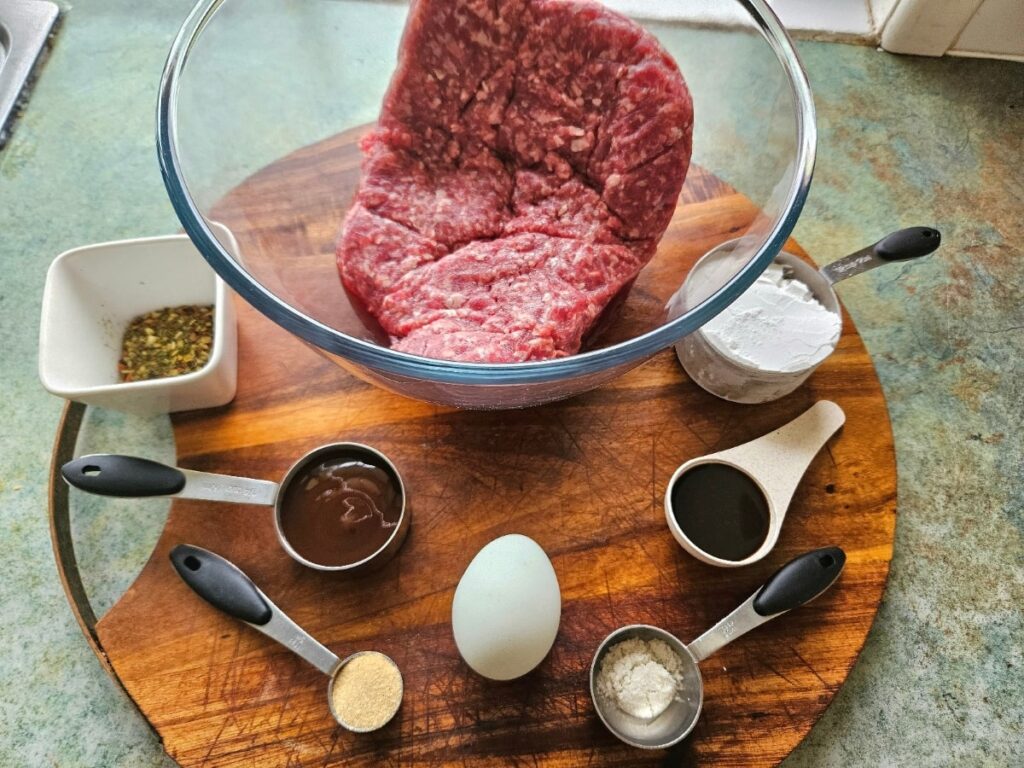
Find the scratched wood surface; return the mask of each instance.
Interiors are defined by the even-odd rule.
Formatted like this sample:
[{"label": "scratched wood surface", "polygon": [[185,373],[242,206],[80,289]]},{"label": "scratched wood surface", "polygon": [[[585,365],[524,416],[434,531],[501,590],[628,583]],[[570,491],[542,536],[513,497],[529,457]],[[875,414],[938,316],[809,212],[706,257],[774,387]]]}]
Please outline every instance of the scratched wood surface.
[{"label": "scratched wood surface", "polygon": [[[839,689],[861,649],[885,587],[894,534],[896,474],[889,418],[873,366],[848,316],[838,350],[801,389],[776,403],[755,408],[719,401],[688,381],[670,350],[607,386],[561,403],[513,412],[462,412],[403,399],[355,379],[239,301],[239,388],[235,402],[224,408],[175,416],[174,429],[181,466],[279,480],[295,458],[324,441],[353,440],[373,445],[390,455],[408,484],[412,531],[397,558],[376,574],[351,579],[313,572],[289,560],[276,541],[270,509],[176,500],[154,554],[134,585],[97,625],[98,639],[116,674],[173,757],[183,766],[673,765],[774,766],[802,739]],[[655,623],[689,641],[744,599],[780,564],[806,549],[833,544],[846,548],[849,563],[837,587],[814,603],[752,632],[705,662],[705,709],[694,734],[670,753],[631,750],[607,733],[593,712],[586,681],[592,653],[604,635],[624,623]],[[754,438],[783,424],[823,397],[839,402],[848,416],[845,427],[816,458],[799,488],[777,547],[765,561],[747,568],[722,570],[696,562],[674,543],[664,523],[662,500],[666,482],[679,462]],[[562,589],[563,617],[553,651],[535,671],[518,681],[493,684],[473,674],[459,659],[451,634],[450,611],[454,587],[476,550],[496,537],[513,531],[533,537],[550,555]],[[217,208],[245,251],[256,243],[279,253],[299,241],[319,244],[280,268],[274,288],[303,302],[339,294],[331,247],[358,176],[354,134],[344,134],[286,157],[237,187]],[[325,677],[273,642],[202,603],[176,577],[166,557],[182,541],[207,547],[238,563],[279,606],[339,655],[376,648],[398,661],[407,690],[400,712],[388,726],[373,735],[351,735],[335,725],[327,710]],[[758,213],[747,200],[696,167],[659,254],[637,283],[608,339],[650,321],[694,260],[708,248],[734,235]],[[322,192],[323,206],[295,214],[289,200],[312,189]],[[338,301],[338,327],[355,322],[345,301]]]}]

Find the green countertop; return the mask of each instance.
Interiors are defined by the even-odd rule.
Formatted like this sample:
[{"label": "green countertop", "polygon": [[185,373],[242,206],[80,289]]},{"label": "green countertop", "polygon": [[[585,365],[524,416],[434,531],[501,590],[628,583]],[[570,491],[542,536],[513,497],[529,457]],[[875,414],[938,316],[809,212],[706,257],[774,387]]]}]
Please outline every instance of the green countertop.
[{"label": "green countertop", "polygon": [[[819,158],[810,199],[794,234],[823,263],[905,224],[933,224],[944,232],[941,252],[918,264],[874,272],[840,287],[840,292],[875,361],[888,401],[896,442],[899,476],[899,517],[889,589],[860,661],[822,720],[787,762],[786,766],[1017,766],[1024,751],[1024,471],[1024,65],[990,61],[896,57],[869,48],[809,42],[799,44],[815,92],[820,128]],[[0,589],[3,611],[0,627],[0,766],[169,766],[152,733],[95,659],[68,610],[53,562],[46,520],[46,474],[61,402],[41,390],[36,373],[38,317],[46,267],[66,248],[92,242],[173,232],[179,228],[159,177],[154,148],[154,93],[166,52],[191,0],[96,0],[67,8],[63,28],[9,146],[0,153],[0,330],[3,346],[0,458]],[[165,502],[94,505],[85,500],[76,511],[75,532],[94,604],[105,610],[130,583],[160,530]],[[83,440],[171,460],[173,449],[169,421],[91,411]]]}]

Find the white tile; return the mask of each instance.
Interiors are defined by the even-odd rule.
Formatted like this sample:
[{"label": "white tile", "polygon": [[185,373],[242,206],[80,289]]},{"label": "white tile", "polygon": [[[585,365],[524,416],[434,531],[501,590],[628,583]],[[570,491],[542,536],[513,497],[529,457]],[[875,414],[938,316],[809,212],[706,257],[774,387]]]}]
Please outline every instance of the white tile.
[{"label": "white tile", "polygon": [[845,36],[866,37],[874,33],[866,0],[768,0],[787,28],[795,31],[822,32]]},{"label": "white tile", "polygon": [[988,53],[1007,56],[1024,56],[1024,2],[1020,0],[986,0],[976,12],[953,45],[951,51],[959,51],[979,53]]},{"label": "white tile", "polygon": [[[875,37],[866,0],[767,0],[787,29],[794,33],[869,40]],[[739,22],[748,17],[738,2],[718,0],[604,0],[605,5],[633,17],[642,19],[677,20],[693,23],[725,24]],[[884,3],[892,3],[896,0],[875,0]]]},{"label": "white tile", "polygon": [[876,32],[879,32],[899,0],[868,0],[868,4],[871,12],[873,25]]}]

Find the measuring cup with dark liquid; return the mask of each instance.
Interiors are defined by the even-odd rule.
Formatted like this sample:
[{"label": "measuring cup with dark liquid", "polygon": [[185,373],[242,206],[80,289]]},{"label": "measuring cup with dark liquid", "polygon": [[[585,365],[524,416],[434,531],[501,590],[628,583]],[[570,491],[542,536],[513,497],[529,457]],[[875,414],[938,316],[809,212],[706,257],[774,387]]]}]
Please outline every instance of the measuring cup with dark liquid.
[{"label": "measuring cup with dark liquid", "polygon": [[674,538],[688,552],[703,562],[724,567],[736,567],[756,562],[769,553],[776,543],[793,494],[813,458],[845,421],[845,413],[832,401],[820,401],[796,419],[767,435],[728,450],[690,460],[679,467],[669,481],[664,502],[667,523]]},{"label": "measuring cup with dark liquid", "polygon": [[291,467],[281,483],[171,467],[147,459],[109,454],[87,455],[67,463],[60,469],[65,480],[74,487],[94,494],[123,497],[160,496],[274,506],[276,534],[283,548],[295,560],[316,570],[358,572],[382,565],[400,549],[411,523],[404,484],[396,468],[382,452],[358,443],[335,443],[322,446],[304,455]]}]

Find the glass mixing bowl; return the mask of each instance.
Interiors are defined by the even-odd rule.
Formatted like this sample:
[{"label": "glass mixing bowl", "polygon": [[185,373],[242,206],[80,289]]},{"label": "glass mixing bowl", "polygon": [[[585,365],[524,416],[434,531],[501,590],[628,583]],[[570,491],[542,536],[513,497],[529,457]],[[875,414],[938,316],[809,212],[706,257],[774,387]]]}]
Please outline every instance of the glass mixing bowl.
[{"label": "glass mixing bowl", "polygon": [[[336,273],[335,242],[358,182],[360,156],[356,141],[375,120],[393,69],[408,4],[383,0],[200,0],[175,38],[161,81],[158,110],[158,149],[165,185],[185,230],[220,276],[259,311],[362,379],[413,398],[467,408],[513,408],[553,401],[599,386],[649,359],[713,317],[747,288],[780,251],[802,208],[811,178],[816,138],[812,98],[800,61],[781,24],[763,0],[679,0],[650,8],[641,0],[609,0],[606,5],[627,14],[651,32],[676,59],[692,93],[694,105],[693,155],[680,206],[656,254],[626,297],[579,354],[559,359],[515,364],[464,363],[424,358],[395,351],[345,292]],[[671,299],[700,255],[729,239],[740,242],[710,279],[690,289],[685,308]],[[228,226],[237,242],[236,254],[216,235],[215,221]]]}]

